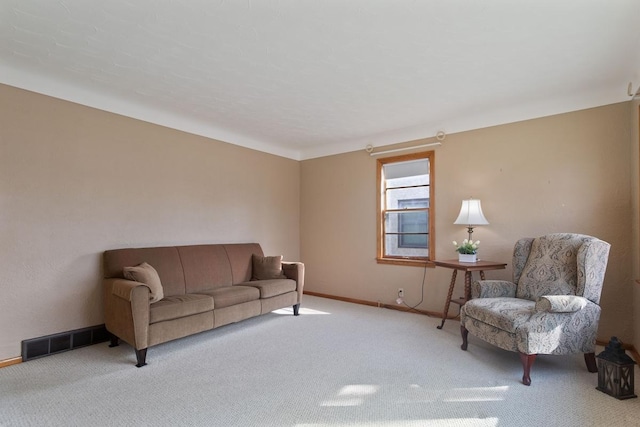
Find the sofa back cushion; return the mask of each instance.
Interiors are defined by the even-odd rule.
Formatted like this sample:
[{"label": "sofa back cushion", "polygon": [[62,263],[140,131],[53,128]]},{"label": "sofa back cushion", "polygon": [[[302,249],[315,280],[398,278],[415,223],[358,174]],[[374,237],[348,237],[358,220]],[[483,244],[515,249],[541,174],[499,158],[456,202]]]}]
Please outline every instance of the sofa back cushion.
[{"label": "sofa back cushion", "polygon": [[255,255],[265,256],[259,244],[255,243],[249,243],[245,244],[224,244],[231,268],[232,274],[232,280],[233,284],[243,283],[251,280],[252,274],[252,261],[254,253]]},{"label": "sofa back cushion", "polygon": [[565,233],[557,233],[540,237],[533,240],[528,258],[524,267],[517,286],[516,297],[526,299],[535,300],[539,297],[547,295],[576,295],[577,283],[577,255],[587,236]]},{"label": "sofa back cushion", "polygon": [[195,293],[214,289],[248,281],[251,277],[252,269],[252,254],[263,254],[260,244],[254,243],[240,243],[238,244],[218,244],[183,246],[177,247],[182,263],[187,293]]},{"label": "sofa back cushion", "polygon": [[224,286],[229,286],[233,284],[231,267],[229,261],[224,245],[220,244],[206,245],[181,246],[177,248],[181,258],[183,267],[187,293],[195,293],[209,290]]},{"label": "sofa back cushion", "polygon": [[237,244],[218,244],[147,248],[129,248],[104,251],[104,278],[124,278],[123,273],[124,267],[136,266],[144,262],[152,266],[158,273],[165,296],[183,295],[187,293],[195,293],[249,281],[252,275],[252,258],[254,254],[263,256],[263,251],[258,243],[241,243]]},{"label": "sofa back cushion", "polygon": [[124,278],[123,271],[124,267],[132,267],[146,262],[156,270],[162,284],[164,296],[184,295],[185,291],[185,282],[182,265],[178,251],[176,247],[157,247],[153,248],[130,248],[111,250],[105,251],[103,255],[104,278]]}]

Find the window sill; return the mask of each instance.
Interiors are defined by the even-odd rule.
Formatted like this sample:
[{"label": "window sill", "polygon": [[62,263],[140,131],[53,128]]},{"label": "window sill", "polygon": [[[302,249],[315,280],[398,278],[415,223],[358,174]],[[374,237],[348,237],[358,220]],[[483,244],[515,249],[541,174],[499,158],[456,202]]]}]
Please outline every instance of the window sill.
[{"label": "window sill", "polygon": [[423,267],[435,268],[433,261],[427,260],[412,259],[394,258],[376,258],[377,263],[379,264],[402,265],[406,266]]}]

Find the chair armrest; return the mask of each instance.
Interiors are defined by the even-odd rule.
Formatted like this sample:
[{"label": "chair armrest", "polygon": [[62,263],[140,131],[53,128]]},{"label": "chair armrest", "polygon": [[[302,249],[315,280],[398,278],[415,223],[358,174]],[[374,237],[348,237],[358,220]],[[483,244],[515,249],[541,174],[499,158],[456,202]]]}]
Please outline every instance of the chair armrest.
[{"label": "chair armrest", "polygon": [[583,309],[588,304],[588,300],[583,297],[571,295],[550,295],[539,297],[537,300],[535,306],[536,311],[540,312],[561,313],[567,313],[576,312]]},{"label": "chair armrest", "polygon": [[510,297],[516,297],[516,285],[511,282],[503,280],[481,280],[472,282],[472,298],[487,298]]},{"label": "chair armrest", "polygon": [[298,294],[298,298],[297,303],[299,304],[301,301],[303,293],[304,282],[305,268],[304,264],[301,262],[284,262],[283,260],[282,265],[283,272],[287,278],[291,279],[296,281],[297,285],[296,290]]}]

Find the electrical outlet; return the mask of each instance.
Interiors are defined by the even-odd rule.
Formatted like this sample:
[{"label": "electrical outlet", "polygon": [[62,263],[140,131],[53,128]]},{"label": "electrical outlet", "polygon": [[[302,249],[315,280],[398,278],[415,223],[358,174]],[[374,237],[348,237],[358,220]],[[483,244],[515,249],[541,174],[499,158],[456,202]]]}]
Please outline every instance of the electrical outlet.
[{"label": "electrical outlet", "polygon": [[402,288],[398,288],[398,297],[403,298],[404,296],[404,289]]}]

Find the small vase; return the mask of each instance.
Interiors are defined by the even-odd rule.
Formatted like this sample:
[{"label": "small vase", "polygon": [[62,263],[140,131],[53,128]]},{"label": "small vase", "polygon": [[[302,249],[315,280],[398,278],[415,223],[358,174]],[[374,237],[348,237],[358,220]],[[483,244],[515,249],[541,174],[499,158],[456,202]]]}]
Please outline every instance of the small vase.
[{"label": "small vase", "polygon": [[459,252],[459,262],[472,263],[478,262],[477,261],[477,254],[460,254]]}]

